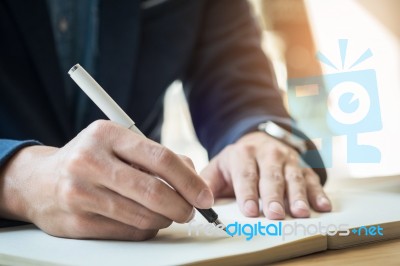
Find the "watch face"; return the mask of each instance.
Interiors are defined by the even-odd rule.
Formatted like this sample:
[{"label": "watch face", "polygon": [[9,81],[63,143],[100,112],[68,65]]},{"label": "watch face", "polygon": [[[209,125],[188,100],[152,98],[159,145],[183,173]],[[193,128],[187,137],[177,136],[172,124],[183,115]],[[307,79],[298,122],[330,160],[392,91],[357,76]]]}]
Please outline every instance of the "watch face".
[{"label": "watch face", "polygon": [[269,121],[270,122],[263,123],[259,125],[259,129],[266,132],[268,134],[275,138],[292,147],[297,150],[301,153],[303,153],[307,151],[307,147],[305,141],[301,138],[300,138],[293,134],[287,131],[283,128],[273,122]]},{"label": "watch face", "polygon": [[275,138],[283,139],[287,138],[288,132],[276,124],[272,122],[268,122],[263,124],[265,125],[264,130],[264,131],[271,135],[272,136],[277,137]]}]

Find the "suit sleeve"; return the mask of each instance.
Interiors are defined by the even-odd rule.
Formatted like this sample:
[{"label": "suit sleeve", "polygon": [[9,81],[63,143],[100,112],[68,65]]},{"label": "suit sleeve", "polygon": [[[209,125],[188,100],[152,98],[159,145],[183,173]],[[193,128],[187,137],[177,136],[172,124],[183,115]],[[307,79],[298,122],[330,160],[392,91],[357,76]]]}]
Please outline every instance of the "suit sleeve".
[{"label": "suit sleeve", "polygon": [[[252,14],[248,2],[244,0],[222,0],[214,1],[208,1],[203,14],[203,18],[197,43],[189,69],[183,79],[183,83],[187,96],[194,126],[198,137],[203,146],[208,150],[210,157],[216,156],[226,145],[233,143],[246,133],[256,130],[258,124],[262,122],[273,121],[291,130],[295,125],[285,108],[280,94],[278,90],[272,66],[261,47],[261,32]],[[320,155],[313,153],[312,159],[317,161],[314,165],[319,165],[317,173],[321,176],[321,183],[325,183],[326,175]],[[308,141],[310,149],[316,147],[298,130],[293,130]]]},{"label": "suit sleeve", "polygon": [[1,169],[8,159],[18,151],[23,148],[27,146],[36,145],[41,144],[37,141],[33,140],[26,140],[20,141],[18,140],[0,139],[0,169]]},{"label": "suit sleeve", "polygon": [[[40,143],[34,140],[26,140],[22,141],[5,139],[0,139],[0,170],[4,165],[16,152],[25,147],[33,145],[39,145]],[[20,225],[26,224],[27,223],[17,221],[13,221],[5,219],[0,219],[0,228],[3,227],[15,226]]]}]

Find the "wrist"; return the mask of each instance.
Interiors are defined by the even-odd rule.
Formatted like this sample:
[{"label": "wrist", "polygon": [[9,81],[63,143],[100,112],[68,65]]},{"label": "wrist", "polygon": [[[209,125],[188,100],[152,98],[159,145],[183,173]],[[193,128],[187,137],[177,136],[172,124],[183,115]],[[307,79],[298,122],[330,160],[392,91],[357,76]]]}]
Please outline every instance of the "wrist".
[{"label": "wrist", "polygon": [[25,147],[16,152],[0,169],[0,218],[10,219],[29,222],[31,219],[33,209],[30,207],[34,199],[30,198],[29,195],[30,188],[34,186],[32,177],[37,168],[40,167],[40,159],[52,152],[54,152],[54,148],[46,146],[37,145]]},{"label": "wrist", "polygon": [[258,125],[258,130],[259,130],[266,133],[270,136],[278,140],[291,147],[301,154],[304,154],[307,150],[307,145],[306,140],[305,140],[286,130],[286,129],[271,121],[267,121],[269,122],[262,123]]}]

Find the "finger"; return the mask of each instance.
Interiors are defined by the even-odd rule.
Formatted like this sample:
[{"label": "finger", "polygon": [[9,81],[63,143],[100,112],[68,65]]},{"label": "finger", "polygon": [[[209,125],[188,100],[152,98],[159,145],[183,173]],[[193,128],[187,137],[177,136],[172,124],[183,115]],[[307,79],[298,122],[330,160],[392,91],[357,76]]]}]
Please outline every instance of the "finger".
[{"label": "finger", "polygon": [[[210,161],[210,163],[201,171],[200,175],[205,181],[210,188],[215,198],[216,197],[230,197],[234,196],[234,194],[231,182],[229,184],[226,179],[223,175],[219,167],[219,158],[215,158]],[[226,152],[222,151],[220,158],[225,157],[222,153]]]},{"label": "finger", "polygon": [[255,217],[259,215],[259,204],[258,200],[259,196],[258,189],[259,176],[257,163],[255,158],[254,151],[250,148],[246,146],[237,146],[235,152],[230,153],[230,167],[227,169],[232,169],[230,174],[232,178],[233,187],[234,189],[237,201],[242,212],[245,216]]},{"label": "finger", "polygon": [[307,191],[308,199],[313,209],[317,211],[323,212],[327,212],[331,211],[332,207],[331,203],[329,199],[325,193],[320,182],[320,180],[318,176],[309,168],[308,168],[303,171],[305,175],[305,179],[307,184]]},{"label": "finger", "polygon": [[[194,208],[173,189],[163,181],[155,177],[143,172],[115,159],[114,161],[107,176],[102,178],[102,184],[109,189],[117,193],[142,205],[146,208],[179,223],[183,223],[190,220],[194,212]],[[100,172],[98,176],[104,175],[105,174]]]},{"label": "finger", "polygon": [[286,154],[285,154],[280,150],[275,150],[268,153],[264,153],[260,155],[258,159],[258,163],[260,170],[260,179],[259,186],[260,196],[262,201],[263,207],[263,211],[266,217],[270,219],[285,219],[284,201],[285,185],[285,180],[283,174],[283,165],[285,161]]},{"label": "finger", "polygon": [[212,191],[213,194],[216,198],[219,193],[223,189],[224,185],[223,179],[221,173],[218,168],[217,161],[218,160],[214,159],[209,162],[209,164],[201,171],[200,175],[205,181]]},{"label": "finger", "polygon": [[188,157],[184,155],[180,155],[180,154],[178,155],[187,166],[195,170],[195,167],[193,161]]},{"label": "finger", "polygon": [[66,232],[64,233],[64,237],[72,238],[77,239],[97,239],[118,240],[141,241],[150,239],[156,236],[158,230],[141,230],[123,223],[98,215],[87,215],[85,216],[73,217],[67,218],[64,222],[66,225]]},{"label": "finger", "polygon": [[286,190],[292,216],[302,218],[309,217],[310,213],[307,197],[306,183],[302,168],[299,162],[298,155],[297,153],[293,152],[288,162],[286,163],[284,172],[286,183]]},{"label": "finger", "polygon": [[210,208],[213,204],[214,200],[210,189],[202,179],[196,173],[193,168],[189,167],[179,156],[163,146],[157,143],[145,138],[125,129],[119,130],[120,137],[115,139],[112,145],[113,149],[117,156],[121,158],[125,161],[139,166],[148,170],[163,179],[175,189],[190,203],[196,207],[201,208]]},{"label": "finger", "polygon": [[90,202],[85,202],[86,210],[94,214],[99,214],[103,216],[142,230],[159,229],[165,228],[171,225],[172,221],[164,216],[158,213],[152,211],[137,203],[106,188],[102,188],[95,191]]}]

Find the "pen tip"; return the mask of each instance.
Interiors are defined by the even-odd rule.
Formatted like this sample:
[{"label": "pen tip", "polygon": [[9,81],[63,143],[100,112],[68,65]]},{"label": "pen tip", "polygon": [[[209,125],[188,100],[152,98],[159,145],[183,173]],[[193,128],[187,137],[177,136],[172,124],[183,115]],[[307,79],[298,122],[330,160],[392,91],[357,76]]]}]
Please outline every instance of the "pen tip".
[{"label": "pen tip", "polygon": [[228,234],[225,224],[224,224],[218,219],[214,221],[214,225],[220,228],[224,231],[229,235],[232,237],[232,235]]},{"label": "pen tip", "polygon": [[220,224],[222,225],[222,230],[226,232],[227,232],[226,227],[224,224]]}]

